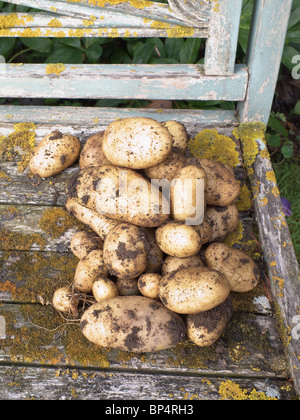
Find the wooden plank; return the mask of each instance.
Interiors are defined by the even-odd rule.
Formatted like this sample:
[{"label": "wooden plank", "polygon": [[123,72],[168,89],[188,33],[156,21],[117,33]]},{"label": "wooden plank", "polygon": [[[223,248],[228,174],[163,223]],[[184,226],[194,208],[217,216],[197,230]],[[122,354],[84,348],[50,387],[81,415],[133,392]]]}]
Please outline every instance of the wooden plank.
[{"label": "wooden plank", "polygon": [[92,129],[96,130],[106,126],[116,119],[140,116],[155,119],[159,121],[176,120],[186,125],[190,133],[195,130],[196,125],[198,130],[208,128],[217,128],[230,127],[231,132],[233,127],[238,125],[236,112],[231,110],[197,110],[153,108],[114,108],[92,107],[84,107],[84,113],[81,107],[59,107],[55,106],[51,107],[43,106],[10,106],[0,105],[0,135],[6,135],[11,128],[12,124],[32,122],[38,124],[74,126],[74,127],[83,126],[85,130],[88,134]]},{"label": "wooden plank", "polygon": [[208,39],[206,44],[205,63],[205,75],[230,75],[234,74],[235,68],[240,19],[242,7],[242,0],[223,0],[215,4],[212,8]]},{"label": "wooden plank", "polygon": [[249,81],[246,100],[238,105],[241,122],[255,122],[260,121],[267,125],[272,104],[277,81],[286,34],[292,4],[292,0],[257,0],[255,5],[247,55],[247,62],[249,69]]},{"label": "wooden plank", "polygon": [[201,348],[188,341],[183,342],[173,349],[150,353],[131,353],[115,350],[101,348],[87,341],[81,333],[78,323],[71,323],[66,321],[49,306],[45,306],[34,304],[5,304],[0,305],[0,314],[5,330],[5,339],[1,338],[0,355],[0,363],[13,363],[62,367],[67,366],[118,370],[123,371],[133,370],[137,373],[146,373],[150,371],[154,374],[161,375],[162,373],[218,376],[227,375],[233,376],[238,375],[250,378],[267,378],[288,379],[284,350],[280,341],[275,320],[268,316],[236,313],[228,329],[222,338],[215,344],[208,348]]},{"label": "wooden plank", "polygon": [[90,16],[85,18],[77,17],[73,17],[51,13],[18,13],[12,14],[4,13],[0,14],[2,24],[0,30],[0,37],[56,37],[61,38],[68,37],[110,37],[114,38],[119,37],[166,37],[175,38],[180,37],[203,38],[207,38],[208,34],[208,23],[203,23],[202,27],[192,27],[183,22],[164,17],[159,20],[155,20],[151,17],[145,18],[134,15],[126,15],[118,14],[103,10],[101,17]]},{"label": "wooden plank", "polygon": [[299,358],[300,350],[300,282],[299,269],[288,226],[282,208],[281,199],[264,136],[264,126],[257,124],[246,124],[239,127],[237,134],[241,140],[244,154],[245,166],[251,181],[254,198],[255,211],[260,235],[261,244],[264,250],[264,256],[268,268],[271,288],[278,315],[282,320],[284,338],[290,357],[291,368],[297,390],[300,395],[300,362]]},{"label": "wooden plank", "polygon": [[244,99],[247,85],[247,71],[244,65],[237,65],[235,75],[226,77],[222,76],[205,76],[202,65],[126,65],[121,64],[117,65],[61,65],[27,64],[19,66],[0,64],[0,97],[23,98],[79,98],[94,99],[98,98],[147,99],[163,99],[174,100],[179,99],[202,100],[214,100],[239,101]]},{"label": "wooden plank", "polygon": [[[166,4],[144,0],[142,1],[118,0],[116,1],[112,0],[108,1],[98,0],[92,2],[88,0],[34,0],[8,0],[7,3],[18,4],[53,13],[90,20],[92,16],[101,19],[106,12],[116,15],[115,16],[119,15],[121,21],[123,16],[134,16],[146,19],[166,21],[171,22],[178,22],[178,17],[176,13],[173,13],[169,6]],[[201,20],[201,24],[206,24],[209,22],[210,8],[210,4],[204,3],[199,10],[199,20]]]},{"label": "wooden plank", "polygon": [[[263,379],[250,380],[246,378],[235,378],[202,376],[204,377],[146,374],[141,374],[137,372],[111,372],[88,369],[62,368],[55,368],[49,369],[25,366],[0,366],[0,387],[2,400],[91,400],[102,401],[99,408],[99,414],[112,413],[113,403],[118,408],[118,402],[109,400],[124,400],[126,406],[139,408],[139,415],[144,413],[153,414],[160,400],[164,400],[172,402],[180,401],[182,406],[181,415],[185,406],[187,413],[191,412],[197,414],[201,410],[199,400],[266,400],[270,399],[285,400],[294,400],[295,395],[289,384],[279,380]],[[130,400],[139,400],[134,403],[126,402]],[[150,405],[154,405],[151,412]]]}]

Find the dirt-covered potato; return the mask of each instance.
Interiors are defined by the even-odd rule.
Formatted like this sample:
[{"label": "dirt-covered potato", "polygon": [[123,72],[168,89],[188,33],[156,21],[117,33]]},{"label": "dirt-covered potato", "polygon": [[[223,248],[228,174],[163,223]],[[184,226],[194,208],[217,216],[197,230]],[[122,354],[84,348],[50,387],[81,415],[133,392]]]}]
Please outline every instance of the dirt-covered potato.
[{"label": "dirt-covered potato", "polygon": [[180,170],[172,181],[170,191],[171,215],[174,220],[186,222],[187,220],[191,224],[195,225],[199,224],[204,220],[205,202],[205,194],[207,179],[205,171],[201,168],[192,164],[184,167]]},{"label": "dirt-covered potato", "polygon": [[56,290],[53,296],[52,303],[55,309],[61,312],[65,313],[72,314],[74,318],[78,318],[78,310],[79,300],[76,296],[73,291],[70,287],[66,286],[67,287],[63,287]]},{"label": "dirt-covered potato", "polygon": [[155,120],[143,117],[134,117],[132,118],[118,119],[111,123],[104,132],[102,147],[106,157],[112,164],[123,167],[134,169],[144,169],[158,164],[164,161],[168,157],[171,152],[173,144],[173,139],[167,128]]},{"label": "dirt-covered potato", "polygon": [[88,293],[92,291],[92,287],[94,282],[100,277],[107,277],[108,273],[108,269],[104,263],[103,254],[103,250],[97,249],[92,251],[84,258],[80,260],[77,266],[75,273],[74,282],[74,286],[76,290],[84,293]]},{"label": "dirt-covered potato", "polygon": [[147,240],[149,245],[149,249],[147,253],[147,263],[146,272],[150,273],[154,273],[159,272],[162,266],[164,259],[164,254],[163,252],[158,245],[156,240],[155,229],[145,228],[144,230],[146,234]]},{"label": "dirt-covered potato", "polygon": [[173,146],[179,148],[182,154],[185,154],[188,146],[189,136],[185,127],[185,126],[177,121],[171,120],[172,121],[167,121],[162,123],[168,130],[172,136],[174,141]]},{"label": "dirt-covered potato", "polygon": [[224,302],[230,294],[230,286],[226,277],[222,274],[216,271],[206,267],[197,266],[183,269],[171,274],[164,276],[161,280],[159,286],[159,296],[163,304],[169,309],[174,312],[182,314],[193,314],[210,310]]},{"label": "dirt-covered potato", "polygon": [[233,309],[231,297],[229,296],[222,304],[208,311],[191,314],[186,316],[186,321],[188,338],[198,346],[201,347],[207,347],[213,345],[220,338],[227,328],[233,315]]},{"label": "dirt-covered potato", "polygon": [[35,149],[29,163],[30,170],[34,174],[44,178],[53,176],[61,172],[74,163],[78,159],[81,148],[81,144],[78,138],[68,134],[64,134],[59,131],[54,131],[45,137],[38,145]]},{"label": "dirt-covered potato", "polygon": [[220,162],[212,160],[206,159],[198,159],[199,163],[205,171],[207,175],[207,181],[206,200],[208,205],[217,206],[226,206],[233,203],[238,197],[240,193],[240,183],[235,177],[233,172],[229,170],[227,166]]},{"label": "dirt-covered potato", "polygon": [[88,253],[96,249],[103,249],[103,240],[99,236],[92,232],[81,231],[76,233],[73,237],[71,241],[70,246],[72,252],[77,258],[82,259],[86,257]]},{"label": "dirt-covered potato", "polygon": [[124,351],[133,352],[150,352],[168,349],[174,347],[185,339],[186,335],[186,326],[180,316],[171,312],[160,303],[154,300],[141,296],[121,296],[91,306],[83,315],[81,321],[81,328],[84,335],[91,342],[102,347],[111,348],[116,348]]},{"label": "dirt-covered potato", "polygon": [[67,192],[70,198],[76,199],[80,204],[109,218],[145,227],[152,227],[159,226],[167,220],[169,207],[167,200],[158,189],[151,185],[149,181],[134,170],[109,165],[100,167],[93,167],[80,171],[72,176],[69,181],[67,188]]},{"label": "dirt-covered potato", "polygon": [[181,258],[185,258],[194,255],[200,251],[202,245],[201,240],[199,235],[193,226],[182,224],[178,222],[171,222],[159,227],[156,231],[156,237],[157,243],[163,252],[169,255],[174,256]]},{"label": "dirt-covered potato", "polygon": [[92,289],[93,296],[94,296],[97,302],[101,302],[104,300],[106,300],[119,296],[119,292],[117,287],[115,283],[110,279],[105,277],[101,277],[96,280],[93,284]]},{"label": "dirt-covered potato", "polygon": [[206,251],[205,254],[206,261],[208,266],[224,274],[230,283],[231,291],[240,293],[252,291],[258,284],[260,280],[260,271],[258,266],[252,258],[242,251],[228,246],[222,243],[214,243],[209,246]]},{"label": "dirt-covered potato", "polygon": [[212,229],[208,220],[207,216],[205,215],[202,223],[198,225],[195,225],[194,227],[199,235],[201,239],[201,241],[203,245],[210,242],[211,241],[212,233]]},{"label": "dirt-covered potato", "polygon": [[120,296],[129,296],[140,295],[140,292],[138,286],[138,279],[136,278],[128,278],[130,279],[124,278],[118,278],[116,282],[116,284]]},{"label": "dirt-covered potato", "polygon": [[199,255],[195,255],[188,257],[184,258],[180,258],[172,256],[167,256],[164,261],[162,267],[162,274],[163,276],[174,273],[175,272],[184,268],[193,267],[203,266],[203,263]]},{"label": "dirt-covered potato", "polygon": [[102,142],[104,131],[95,134],[88,138],[80,154],[79,165],[81,169],[96,166],[110,165],[111,164],[107,159],[103,151],[102,146]]},{"label": "dirt-covered potato", "polygon": [[209,207],[207,208],[205,217],[210,226],[212,234],[211,233],[210,242],[221,241],[229,234],[235,231],[238,226],[239,222],[239,210],[235,204],[231,204],[224,207]]},{"label": "dirt-covered potato", "polygon": [[149,178],[153,180],[167,180],[170,182],[175,178],[177,174],[183,167],[186,163],[186,159],[180,150],[180,149],[173,147],[171,152],[165,161],[154,166],[144,170],[145,175]]},{"label": "dirt-covered potato", "polygon": [[104,261],[109,270],[110,274],[123,279],[129,279],[137,277],[145,271],[147,266],[147,252],[149,248],[146,235],[143,229],[133,225],[122,223],[112,230],[105,239],[103,249],[103,253]]},{"label": "dirt-covered potato", "polygon": [[162,277],[163,276],[157,273],[145,273],[140,276],[138,280],[138,288],[141,294],[146,297],[154,299],[158,299],[158,291],[159,283]]},{"label": "dirt-covered potato", "polygon": [[120,222],[113,220],[94,211],[89,209],[83,205],[79,204],[78,200],[73,198],[68,198],[65,205],[67,212],[81,222],[87,225],[103,240],[105,239],[108,234],[112,229],[120,224]]}]

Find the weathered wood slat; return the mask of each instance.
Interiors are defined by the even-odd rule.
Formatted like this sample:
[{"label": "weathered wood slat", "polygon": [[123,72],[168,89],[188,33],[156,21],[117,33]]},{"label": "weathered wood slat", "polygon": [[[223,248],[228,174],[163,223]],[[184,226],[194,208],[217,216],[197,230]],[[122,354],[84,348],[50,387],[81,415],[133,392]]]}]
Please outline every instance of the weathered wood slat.
[{"label": "weathered wood slat", "polygon": [[[85,0],[67,1],[69,0],[37,0],[33,2],[30,0],[9,0],[6,2],[26,6],[41,10],[73,17],[91,20],[91,16],[101,19],[104,12],[119,14],[121,20],[123,15],[136,16],[147,19],[160,20],[164,21],[169,20],[173,20],[178,21],[178,15],[172,11],[168,5],[163,3],[153,2],[145,0],[137,2],[133,2],[128,0],[115,1],[109,1],[105,2],[101,0],[92,2]],[[200,4],[198,21],[200,21],[201,25],[208,24],[211,4],[205,1]]]},{"label": "weathered wood slat", "polygon": [[241,140],[244,154],[245,166],[251,181],[254,197],[255,212],[259,231],[261,244],[264,251],[264,256],[268,269],[272,293],[277,309],[277,315],[281,317],[285,330],[286,345],[289,350],[291,367],[298,392],[300,391],[300,364],[299,360],[300,348],[300,283],[299,268],[285,216],[283,212],[280,195],[264,136],[263,127],[257,123],[249,126],[241,126],[238,132]]},{"label": "weathered wood slat", "polygon": [[0,64],[0,97],[45,98],[80,98],[93,99],[97,98],[150,99],[168,99],[215,100],[240,101],[244,99],[247,85],[247,71],[244,65],[237,65],[236,72],[233,76],[205,76],[202,65],[158,65],[154,66],[148,65],[87,65],[81,66],[65,65],[26,64],[19,66]]},{"label": "weathered wood slat", "polygon": [[206,75],[230,75],[234,74],[236,59],[236,53],[238,41],[239,27],[242,5],[242,0],[223,0],[212,8],[208,39],[206,44],[205,63],[205,71]]},{"label": "weathered wood slat", "polygon": [[189,27],[186,23],[173,19],[168,19],[162,16],[160,20],[155,20],[152,16],[145,18],[134,15],[127,15],[117,14],[103,10],[101,17],[90,16],[85,18],[73,17],[51,13],[20,13],[12,14],[4,13],[0,14],[2,25],[0,29],[0,36],[5,37],[56,37],[61,38],[68,37],[127,37],[166,37],[175,38],[179,37],[208,38],[208,31],[207,24],[203,23],[202,27]]},{"label": "weathered wood slat", "polygon": [[2,327],[2,337],[0,341],[0,362],[4,363],[41,364],[49,366],[67,366],[97,368],[109,368],[120,371],[129,369],[139,373],[151,371],[155,374],[167,373],[209,375],[237,375],[252,378],[276,378],[287,379],[286,362],[282,345],[279,338],[275,320],[268,316],[235,313],[234,317],[226,333],[217,343],[209,348],[200,348],[188,341],[182,343],[173,349],[152,353],[139,354],[101,348],[87,341],[82,334],[78,325],[67,323],[50,307],[33,304],[25,305],[3,304],[0,308],[0,312]]},{"label": "weathered wood slat", "polygon": [[[99,406],[98,412],[104,414],[106,410],[113,409],[112,400],[135,400],[144,401],[144,405],[140,407],[139,414],[144,410],[150,414],[150,404],[159,404],[160,400],[172,401],[177,400],[186,405],[186,413],[191,412],[197,413],[200,409],[195,401],[200,400],[241,400],[264,399],[292,400],[296,396],[288,384],[279,380],[267,379],[250,380],[246,378],[232,378],[222,377],[216,378],[208,376],[203,377],[147,374],[142,374],[135,372],[118,372],[96,371],[91,369],[57,368],[47,369],[36,367],[0,366],[0,377],[1,399],[6,400],[101,400],[106,402]],[[188,410],[189,400],[196,404],[193,410]],[[118,403],[114,401],[116,410]],[[128,402],[128,407],[133,405]],[[125,412],[131,414],[130,410]]]},{"label": "weathered wood slat", "polygon": [[272,104],[280,66],[281,60],[292,3],[292,0],[285,1],[279,0],[258,0],[255,5],[247,55],[247,63],[249,67],[249,82],[246,100],[238,105],[241,122],[255,122],[260,121],[267,125]]},{"label": "weathered wood slat", "polygon": [[35,106],[11,106],[0,105],[0,135],[5,135],[13,123],[24,123],[33,122],[37,124],[58,125],[62,124],[75,127],[82,126],[87,133],[91,130],[90,126],[101,129],[102,126],[106,126],[116,119],[137,116],[141,116],[155,119],[159,121],[176,120],[186,125],[189,133],[196,132],[196,125],[198,130],[206,128],[214,128],[221,129],[228,126],[231,132],[233,127],[239,124],[235,111],[225,110],[200,110],[172,109],[157,108],[153,109],[149,108],[116,108],[84,107],[84,112],[81,107],[64,107],[63,110],[59,107]]}]

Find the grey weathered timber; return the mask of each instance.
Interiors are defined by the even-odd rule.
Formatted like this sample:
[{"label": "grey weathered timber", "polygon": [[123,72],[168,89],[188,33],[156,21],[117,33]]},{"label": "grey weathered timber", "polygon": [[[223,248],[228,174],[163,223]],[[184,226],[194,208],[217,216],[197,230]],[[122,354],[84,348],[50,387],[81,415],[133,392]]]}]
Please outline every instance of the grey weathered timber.
[{"label": "grey weathered timber", "polygon": [[242,0],[223,0],[213,5],[211,13],[211,19],[209,29],[209,36],[206,44],[205,61],[205,75],[233,75],[235,71],[236,54],[238,39],[240,18],[242,7]]},{"label": "grey weathered timber", "polygon": [[240,137],[245,157],[245,164],[251,181],[254,194],[254,200],[255,212],[262,246],[264,250],[264,256],[267,266],[273,298],[277,306],[277,313],[281,315],[285,328],[285,338],[290,357],[290,362],[294,380],[298,391],[300,390],[300,366],[299,362],[300,346],[300,320],[299,316],[300,304],[300,283],[299,268],[285,216],[282,209],[280,194],[277,185],[275,176],[267,149],[267,145],[261,129],[258,131],[254,124],[252,137],[241,130]]},{"label": "grey weathered timber", "polygon": [[[289,387],[285,387],[283,381],[270,379],[247,379],[220,377],[216,378],[207,376],[201,378],[192,376],[173,376],[161,374],[160,375],[148,373],[142,374],[135,372],[115,372],[109,373],[105,370],[79,369],[72,367],[47,369],[39,367],[0,366],[0,378],[1,400],[103,400],[107,401],[107,405],[101,405],[98,412],[102,414],[111,414],[112,404],[109,400],[122,400],[129,401],[124,414],[131,414],[130,400],[147,400],[153,403],[153,414],[156,407],[155,401],[167,400],[171,405],[173,400],[179,400],[186,405],[186,413],[197,412],[190,407],[189,400],[249,400],[257,398],[266,399],[292,400],[295,395]],[[185,414],[182,408],[181,415]],[[174,416],[176,407],[174,405]]]},{"label": "grey weathered timber", "polygon": [[247,61],[249,72],[249,81],[246,99],[238,105],[241,122],[256,121],[260,121],[267,125],[270,113],[279,72],[289,18],[292,4],[292,0],[283,1],[281,0],[257,0],[255,4],[247,54]]},{"label": "grey weathered timber", "polygon": [[203,22],[202,26],[192,27],[183,22],[170,19],[165,16],[158,20],[132,15],[123,15],[103,10],[101,17],[97,19],[95,16],[77,17],[51,13],[18,13],[13,15],[6,13],[0,14],[4,23],[2,28],[0,28],[0,36],[11,37],[55,37],[59,38],[70,37],[109,37],[113,38],[120,37],[165,37],[176,38],[184,36],[190,38],[208,38],[208,22]]},{"label": "grey weathered timber", "polygon": [[93,99],[97,98],[174,99],[215,100],[244,100],[248,76],[245,66],[237,65],[235,74],[229,77],[219,76],[206,76],[202,65],[135,65],[120,64],[116,65],[65,65],[56,66],[42,64],[17,66],[5,64],[0,64],[0,97],[55,98],[88,98]]}]

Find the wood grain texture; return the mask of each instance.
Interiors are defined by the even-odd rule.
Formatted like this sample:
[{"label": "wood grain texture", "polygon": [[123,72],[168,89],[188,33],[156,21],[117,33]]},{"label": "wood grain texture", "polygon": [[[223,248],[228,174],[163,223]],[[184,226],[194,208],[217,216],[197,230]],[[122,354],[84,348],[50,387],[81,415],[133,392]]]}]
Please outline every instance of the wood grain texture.
[{"label": "wood grain texture", "polygon": [[208,39],[206,44],[205,61],[205,75],[233,75],[235,70],[237,43],[238,45],[238,39],[240,19],[242,7],[242,0],[222,0],[212,7]]},{"label": "wood grain texture", "polygon": [[98,98],[147,99],[178,99],[242,101],[245,97],[248,76],[245,66],[237,65],[235,74],[228,77],[220,76],[212,77],[204,75],[203,65],[178,65],[174,64],[164,65],[129,65],[123,64],[115,65],[111,64],[101,65],[66,65],[60,67],[42,64],[26,64],[19,66],[0,64],[0,80],[1,86],[0,97],[45,98],[87,98],[94,99]]},{"label": "wood grain texture", "polygon": [[238,105],[241,122],[255,122],[260,121],[266,125],[268,121],[276,86],[282,55],[291,8],[292,4],[292,0],[285,1],[281,0],[258,0],[255,5],[247,55],[247,62],[249,70],[249,81],[246,100]]},{"label": "wood grain texture", "polygon": [[[100,414],[105,414],[105,408],[112,409],[113,400],[123,400],[128,401],[127,407],[132,406],[129,400],[137,400],[144,401],[147,405],[142,407],[149,412],[149,404],[157,404],[164,399],[171,404],[177,400],[184,404],[188,405],[189,401],[206,400],[248,400],[257,398],[266,399],[292,400],[295,396],[294,392],[280,380],[264,379],[253,380],[249,379],[204,376],[202,377],[155,374],[147,373],[143,374],[136,372],[109,372],[89,369],[61,368],[46,369],[39,367],[0,366],[0,379],[1,399],[6,400],[104,400],[99,409]],[[118,401],[114,401],[116,407]]]}]

